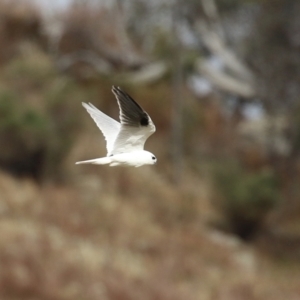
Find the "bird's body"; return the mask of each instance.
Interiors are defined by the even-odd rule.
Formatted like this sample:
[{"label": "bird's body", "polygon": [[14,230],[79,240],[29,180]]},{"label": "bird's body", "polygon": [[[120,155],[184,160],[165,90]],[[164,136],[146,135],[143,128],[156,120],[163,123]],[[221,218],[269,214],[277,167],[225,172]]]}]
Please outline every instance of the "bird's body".
[{"label": "bird's body", "polygon": [[153,154],[144,150],[144,146],[146,139],[156,131],[155,127],[149,115],[127,94],[117,87],[113,87],[112,90],[116,97],[120,111],[120,123],[103,113],[90,103],[89,104],[83,103],[83,105],[94,120],[106,139],[107,156],[105,157],[77,162],[76,164],[84,164],[88,163],[101,165],[106,164],[113,166],[125,165],[137,167],[147,164],[155,164],[157,160]]},{"label": "bird's body", "polygon": [[153,160],[151,157],[153,156],[150,152],[142,150],[143,151],[137,151],[126,153],[122,153],[106,157],[89,160],[78,162],[76,163],[79,164],[87,164],[85,163],[96,164],[101,165],[108,164],[111,166],[116,166],[125,165],[130,166],[139,167],[146,164],[153,164]]}]

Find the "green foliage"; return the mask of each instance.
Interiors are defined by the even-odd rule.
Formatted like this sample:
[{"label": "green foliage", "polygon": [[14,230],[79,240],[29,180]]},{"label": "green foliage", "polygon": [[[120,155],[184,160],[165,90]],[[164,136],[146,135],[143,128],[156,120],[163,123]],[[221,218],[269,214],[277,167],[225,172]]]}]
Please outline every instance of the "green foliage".
[{"label": "green foliage", "polygon": [[80,102],[88,98],[89,91],[86,91],[75,84],[73,80],[65,78],[60,78],[53,83],[45,96],[46,104],[47,117],[50,129],[48,133],[48,141],[47,146],[48,148],[46,161],[47,167],[47,174],[52,175],[56,173],[59,166],[71,147],[75,138],[79,123],[77,110],[81,109]]},{"label": "green foliage", "polygon": [[240,222],[252,224],[261,222],[268,211],[276,205],[280,198],[278,181],[274,173],[269,169],[263,169],[260,171],[253,172],[246,171],[235,161],[228,164],[225,164],[215,170],[215,182],[221,199],[219,205],[222,211],[230,223],[235,226],[241,226]]},{"label": "green foliage", "polygon": [[0,90],[0,132],[8,130],[22,130],[20,131],[34,130],[38,132],[45,130],[45,123],[41,114],[36,111],[32,110],[29,108],[25,108],[19,105],[20,100],[16,94],[9,90]]},{"label": "green foliage", "polygon": [[0,90],[0,131],[8,127],[12,126],[17,122],[18,118],[18,117],[15,112],[16,98],[16,94],[15,96],[12,92],[5,90]]},{"label": "green foliage", "polygon": [[1,145],[0,160],[1,165],[13,170],[23,164],[32,168],[39,168],[39,175],[55,178],[59,177],[62,172],[61,165],[75,139],[75,132],[80,124],[76,113],[81,108],[78,104],[90,95],[85,89],[81,88],[71,79],[56,72],[48,57],[33,49],[38,52],[22,57],[18,57],[5,66],[0,79],[0,141]]},{"label": "green foliage", "polygon": [[47,84],[47,80],[52,79],[56,74],[54,66],[49,57],[44,54],[37,49],[33,47],[28,47],[23,55],[17,57],[13,60],[6,66],[4,71],[6,79],[14,81],[19,80],[25,81],[25,83],[38,84]]}]

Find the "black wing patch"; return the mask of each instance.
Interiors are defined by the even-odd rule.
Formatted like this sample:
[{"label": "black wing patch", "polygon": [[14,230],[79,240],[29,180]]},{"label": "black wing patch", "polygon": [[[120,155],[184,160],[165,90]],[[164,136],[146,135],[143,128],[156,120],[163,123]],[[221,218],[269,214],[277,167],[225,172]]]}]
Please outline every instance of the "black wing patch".
[{"label": "black wing patch", "polygon": [[124,92],[118,87],[113,86],[112,91],[116,97],[120,108],[120,120],[122,125],[134,126],[135,127],[144,126],[148,126],[150,121],[149,115],[142,109],[140,105],[133,100],[128,94]]}]

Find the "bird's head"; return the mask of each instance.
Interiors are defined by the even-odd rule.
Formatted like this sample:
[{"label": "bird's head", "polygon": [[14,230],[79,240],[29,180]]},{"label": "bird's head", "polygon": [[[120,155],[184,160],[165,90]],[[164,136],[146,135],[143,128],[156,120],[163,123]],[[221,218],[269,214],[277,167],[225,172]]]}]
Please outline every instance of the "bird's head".
[{"label": "bird's head", "polygon": [[151,165],[156,164],[157,160],[156,156],[153,154],[147,151],[144,151],[144,154],[145,164],[147,164]]}]

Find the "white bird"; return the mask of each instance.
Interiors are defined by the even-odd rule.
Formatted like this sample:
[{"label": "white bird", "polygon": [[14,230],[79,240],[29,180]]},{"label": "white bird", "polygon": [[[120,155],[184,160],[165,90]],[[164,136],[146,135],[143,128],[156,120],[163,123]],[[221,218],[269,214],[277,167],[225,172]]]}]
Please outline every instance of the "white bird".
[{"label": "white bird", "polygon": [[157,161],[156,156],[149,152],[144,150],[144,145],[148,137],[152,135],[156,130],[155,126],[147,112],[142,109],[140,105],[135,102],[130,96],[119,88],[113,86],[112,90],[117,100],[120,111],[119,117],[120,119],[120,123],[105,114],[99,110],[92,104],[81,103],[91,116],[103,134],[106,140],[107,156],[100,158],[76,162],[76,164],[98,164],[102,165],[107,164],[111,166],[126,165],[137,167],[144,165],[154,165]]}]

